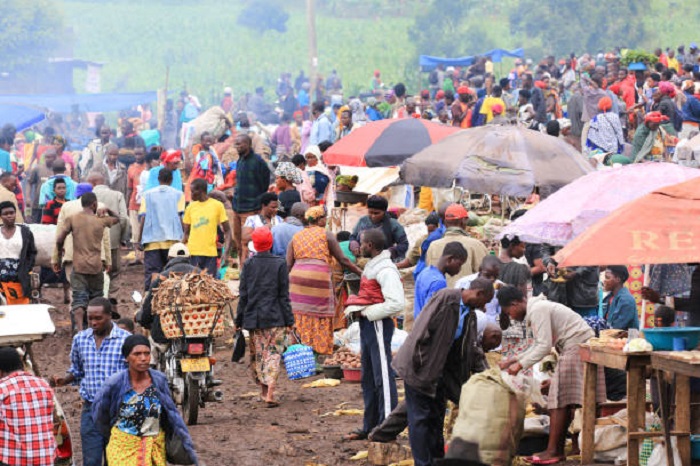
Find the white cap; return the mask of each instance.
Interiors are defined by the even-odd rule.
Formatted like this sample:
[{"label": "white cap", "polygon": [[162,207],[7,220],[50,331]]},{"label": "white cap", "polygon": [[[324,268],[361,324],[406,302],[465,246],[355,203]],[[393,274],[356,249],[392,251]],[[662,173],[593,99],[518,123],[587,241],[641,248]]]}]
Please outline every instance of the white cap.
[{"label": "white cap", "polygon": [[190,257],[190,253],[189,250],[185,244],[180,242],[174,244],[169,248],[168,255],[169,258],[182,257]]},{"label": "white cap", "polygon": [[230,87],[225,87],[224,90],[224,94],[232,94],[232,88]]}]

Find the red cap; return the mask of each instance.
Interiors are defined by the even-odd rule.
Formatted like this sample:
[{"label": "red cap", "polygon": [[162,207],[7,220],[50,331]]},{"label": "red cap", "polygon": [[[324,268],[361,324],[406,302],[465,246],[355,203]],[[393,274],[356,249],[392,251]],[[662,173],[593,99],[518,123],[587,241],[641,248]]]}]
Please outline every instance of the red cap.
[{"label": "red cap", "polygon": [[455,220],[459,219],[468,218],[468,212],[465,207],[460,204],[455,203],[450,205],[447,209],[445,215],[445,219],[450,220]]},{"label": "red cap", "polygon": [[461,95],[470,93],[470,89],[466,86],[461,86],[457,88],[457,93]]},{"label": "red cap", "polygon": [[436,99],[439,99],[437,100],[444,98],[445,94],[444,90],[439,90],[436,94]]},{"label": "red cap", "polygon": [[180,150],[170,150],[161,154],[161,160],[165,163],[172,163],[181,161],[182,158]]}]

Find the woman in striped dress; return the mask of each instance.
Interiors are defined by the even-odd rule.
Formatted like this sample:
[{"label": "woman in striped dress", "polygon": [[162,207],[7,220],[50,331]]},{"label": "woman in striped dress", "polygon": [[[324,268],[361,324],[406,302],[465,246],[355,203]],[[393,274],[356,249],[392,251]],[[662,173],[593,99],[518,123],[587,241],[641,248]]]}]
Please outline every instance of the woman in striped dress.
[{"label": "woman in striped dress", "polygon": [[333,257],[345,268],[359,275],[363,272],[344,255],[335,237],[325,229],[326,213],[323,206],[316,206],[307,210],[305,216],[307,223],[304,229],[294,235],[287,251],[287,264],[290,271],[290,297],[296,325],[303,344],[311,346],[316,353],[326,355],[333,353],[333,324],[335,313],[335,294],[331,278]]}]

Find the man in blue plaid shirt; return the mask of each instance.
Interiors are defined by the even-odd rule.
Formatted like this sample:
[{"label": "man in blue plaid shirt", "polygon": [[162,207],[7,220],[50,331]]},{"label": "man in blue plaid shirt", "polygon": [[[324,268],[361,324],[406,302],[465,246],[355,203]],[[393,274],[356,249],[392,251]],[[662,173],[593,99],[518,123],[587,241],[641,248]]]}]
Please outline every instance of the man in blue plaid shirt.
[{"label": "man in blue plaid shirt", "polygon": [[80,383],[79,393],[83,401],[80,429],[84,466],[102,466],[105,447],[105,440],[94,425],[91,413],[93,400],[105,381],[114,374],[128,368],[121,351],[124,340],[131,334],[112,323],[112,307],[108,299],[100,297],[90,301],[87,308],[88,329],[82,331],[75,335],[70,353],[71,365],[65,377],[54,376],[51,381],[53,386],[62,386],[72,383]]}]

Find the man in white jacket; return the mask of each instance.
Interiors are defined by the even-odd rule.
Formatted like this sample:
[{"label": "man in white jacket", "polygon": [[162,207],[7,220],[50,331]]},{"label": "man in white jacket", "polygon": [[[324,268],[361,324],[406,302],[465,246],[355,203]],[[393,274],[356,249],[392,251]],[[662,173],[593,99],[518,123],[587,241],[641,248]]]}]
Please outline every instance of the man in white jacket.
[{"label": "man in white jacket", "polygon": [[364,417],[362,429],[353,432],[347,436],[347,440],[362,440],[367,438],[368,433],[388,416],[397,404],[398,398],[394,373],[391,367],[391,341],[394,330],[394,324],[392,317],[403,311],[405,304],[404,290],[399,271],[392,261],[390,252],[385,250],[386,240],[382,231],[378,229],[371,229],[363,232],[361,238],[361,255],[370,259],[363,271],[358,295],[349,297],[345,313],[359,317],[361,337],[362,365],[362,384],[364,403]]}]

